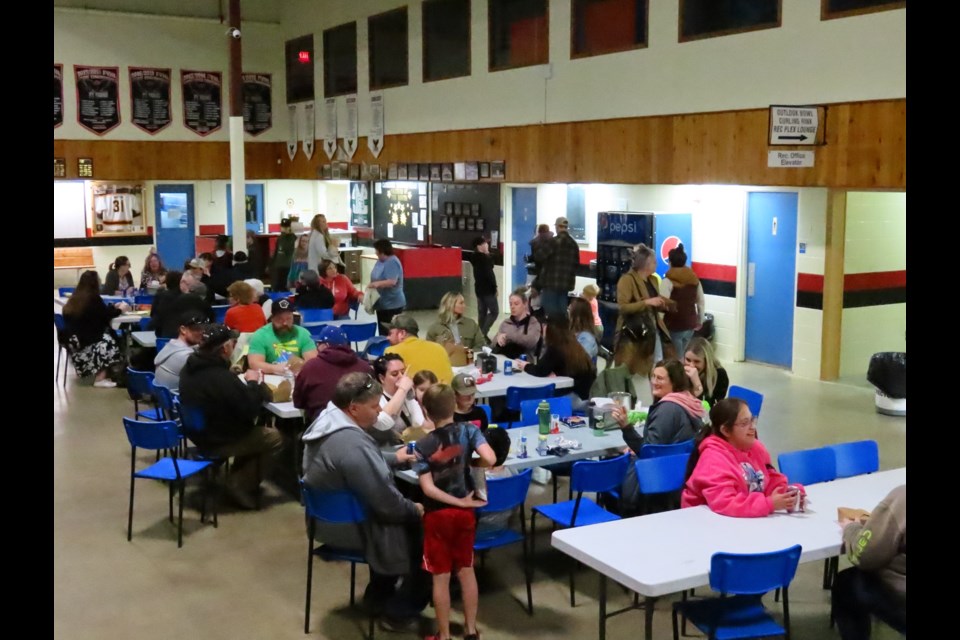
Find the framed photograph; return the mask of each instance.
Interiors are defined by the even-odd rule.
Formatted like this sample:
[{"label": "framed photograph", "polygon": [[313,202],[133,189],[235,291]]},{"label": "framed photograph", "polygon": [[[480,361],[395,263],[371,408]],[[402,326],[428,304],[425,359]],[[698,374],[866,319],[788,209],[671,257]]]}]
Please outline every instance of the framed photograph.
[{"label": "framed photograph", "polygon": [[[144,188],[142,184],[130,182],[90,182],[90,191],[90,222],[89,227],[94,237],[137,236],[147,236],[148,232],[146,221]],[[178,222],[186,218],[186,210],[179,208],[171,209],[169,214],[175,216]],[[184,198],[184,208],[186,203]]]},{"label": "framed photograph", "polygon": [[462,218],[459,218],[457,222],[457,226],[458,230],[466,230],[466,219],[461,217]]},{"label": "framed photograph", "polygon": [[457,216],[462,216],[463,211],[462,207],[462,203],[458,202],[454,204],[454,214]]},{"label": "framed photograph", "polygon": [[505,177],[505,162],[501,161],[490,162],[490,169],[491,173],[490,178],[498,180],[503,180]]},{"label": "framed photograph", "polygon": [[346,179],[347,176],[342,173],[341,168],[341,163],[337,162],[333,162],[332,167],[331,178],[335,180]]},{"label": "framed photograph", "polygon": [[372,164],[368,166],[369,179],[375,181],[381,179],[381,168],[379,164]]},{"label": "framed photograph", "polygon": [[429,179],[430,173],[430,165],[426,163],[420,163],[418,169],[419,179],[425,181]]},{"label": "framed photograph", "polygon": [[398,179],[398,167],[397,163],[389,163],[388,166],[387,180],[394,180]]},{"label": "framed photograph", "polygon": [[407,178],[410,180],[418,180],[419,173],[418,168],[419,165],[415,163],[407,164]]},{"label": "framed photograph", "polygon": [[453,164],[449,163],[444,163],[441,168],[441,175],[443,181],[453,181]]},{"label": "framed photograph", "polygon": [[479,162],[478,167],[479,179],[490,179],[490,162]]},{"label": "framed photograph", "polygon": [[396,179],[401,180],[406,180],[408,177],[408,164],[402,163],[398,166],[398,170],[397,174]]},{"label": "framed photograph", "polygon": [[466,230],[471,231],[475,230],[475,222],[474,218],[471,217],[466,220]]},{"label": "framed photograph", "polygon": [[429,167],[429,179],[432,181],[441,181],[441,164],[430,164]]},{"label": "framed photograph", "polygon": [[469,181],[474,181],[478,180],[479,176],[478,162],[466,162],[465,165],[465,179]]},{"label": "framed photograph", "polygon": [[65,158],[59,157],[54,157],[54,178],[61,178],[66,176],[66,162]]},{"label": "framed photograph", "polygon": [[462,181],[466,179],[466,163],[462,162],[457,162],[459,163],[454,163],[454,180],[458,181]]},{"label": "framed photograph", "polygon": [[444,212],[448,215],[452,215],[454,211],[454,203],[450,202],[446,202],[444,208]]},{"label": "framed photograph", "polygon": [[78,158],[78,177],[85,178],[94,178],[94,167],[92,158]]},{"label": "framed photograph", "polygon": [[441,216],[441,221],[440,228],[446,230],[449,228],[449,218],[445,216],[443,216],[442,218]]},{"label": "framed photograph", "polygon": [[361,171],[360,170],[360,165],[358,164],[352,163],[348,165],[348,176],[350,180],[359,180]]},{"label": "framed photograph", "polygon": [[480,203],[472,203],[471,206],[471,212],[474,217],[480,217]]},{"label": "framed photograph", "polygon": [[321,179],[332,179],[332,164],[323,164],[321,168]]},{"label": "framed photograph", "polygon": [[483,218],[479,218],[475,220],[476,229],[477,231],[481,231],[485,230],[485,221]]}]

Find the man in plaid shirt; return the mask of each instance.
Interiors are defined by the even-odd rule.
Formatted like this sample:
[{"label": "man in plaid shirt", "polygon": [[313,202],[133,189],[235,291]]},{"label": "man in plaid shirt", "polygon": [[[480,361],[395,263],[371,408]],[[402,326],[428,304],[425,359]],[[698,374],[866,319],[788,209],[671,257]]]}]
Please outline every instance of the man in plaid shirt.
[{"label": "man in plaid shirt", "polygon": [[568,233],[569,223],[566,217],[558,217],[555,223],[556,236],[548,241],[541,243],[534,255],[534,259],[540,267],[539,281],[541,304],[548,318],[557,317],[567,318],[568,292],[575,288],[576,270],[580,262],[579,247],[575,240]]}]

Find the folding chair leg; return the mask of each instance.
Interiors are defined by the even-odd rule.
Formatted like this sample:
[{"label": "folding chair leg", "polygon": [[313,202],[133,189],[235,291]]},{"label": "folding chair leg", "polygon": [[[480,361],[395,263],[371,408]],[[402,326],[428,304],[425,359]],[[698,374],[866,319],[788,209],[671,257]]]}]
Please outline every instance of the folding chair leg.
[{"label": "folding chair leg", "polygon": [[183,508],[184,496],[185,482],[181,481],[179,484],[179,495],[178,518],[178,548],[182,548],[183,524]]},{"label": "folding chair leg", "polygon": [[168,487],[168,501],[169,519],[172,524],[173,522],[173,498],[176,488],[175,483],[171,482]]},{"label": "folding chair leg", "polygon": [[790,640],[790,628],[789,607],[788,588],[784,587],[782,590],[783,596],[784,623],[785,635],[785,640]]},{"label": "folding chair leg", "polygon": [[[679,640],[678,617],[678,610],[675,605],[672,609],[672,620],[673,640]],[[682,593],[686,596],[686,590]]]},{"label": "folding chair leg", "polygon": [[579,565],[578,561],[574,560],[570,572],[569,576],[570,590],[570,606],[575,608],[575,572]]},{"label": "folding chair leg", "polygon": [[558,485],[558,477],[556,473],[552,473],[553,497],[553,504],[557,503]]},{"label": "folding chair leg", "polygon": [[132,536],[132,520],[133,516],[134,494],[135,479],[131,472],[130,490],[129,495],[128,524],[128,529],[127,540],[131,542]]},{"label": "folding chair leg", "polygon": [[356,567],[356,563],[352,562],[351,563],[350,591],[350,605],[352,608],[355,604],[355,583]]},{"label": "folding chair leg", "polygon": [[312,584],[313,562],[312,535],[313,531],[311,526],[311,539],[308,543],[308,552],[307,577],[305,607],[304,630],[305,634],[309,633],[309,628],[311,601]]}]

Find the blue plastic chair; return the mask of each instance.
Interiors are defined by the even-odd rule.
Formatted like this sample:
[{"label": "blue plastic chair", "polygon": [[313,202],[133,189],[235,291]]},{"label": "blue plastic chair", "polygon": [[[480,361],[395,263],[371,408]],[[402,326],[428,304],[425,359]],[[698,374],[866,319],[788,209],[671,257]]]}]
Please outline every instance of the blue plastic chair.
[{"label": "blue plastic chair", "polygon": [[781,473],[785,474],[791,483],[798,483],[806,485],[835,480],[837,476],[836,459],[834,451],[827,447],[816,448],[783,453],[778,456],[778,465]]},{"label": "blue plastic chair", "polygon": [[750,411],[754,418],[758,418],[760,414],[763,401],[763,394],[741,386],[734,385],[729,387],[727,394],[727,398],[737,398],[743,400],[747,404]]},{"label": "blue plastic chair", "polygon": [[486,551],[520,542],[523,546],[523,559],[527,598],[527,609],[529,614],[533,615],[531,580],[531,571],[526,542],[525,502],[532,476],[532,469],[527,469],[511,477],[487,479],[487,505],[476,509],[478,518],[487,513],[511,511],[519,507],[521,532],[508,528],[500,530],[478,532],[475,539],[474,548],[475,552],[479,552],[482,563]]},{"label": "blue plastic chair", "polygon": [[[551,383],[536,387],[508,387],[506,394],[506,409],[518,414],[521,410],[521,402],[525,400],[539,400],[552,398],[555,391],[555,384]],[[514,421],[510,419],[507,428],[513,428]]]},{"label": "blue plastic chair", "polygon": [[[686,469],[690,453],[637,459],[634,464],[642,503],[640,509],[640,515],[651,513],[647,497],[653,495],[678,492],[684,487]],[[679,503],[668,505],[668,509],[679,508]]]},{"label": "blue plastic chair", "polygon": [[[564,529],[619,520],[620,516],[606,511],[591,499],[582,497],[584,492],[591,492],[599,494],[621,487],[629,462],[629,454],[624,454],[611,459],[595,461],[578,461],[574,463],[571,476],[571,490],[577,494],[575,499],[557,503],[533,507],[531,519],[531,556],[533,556],[536,535],[535,516],[539,513]],[[570,569],[570,593],[571,607],[575,606],[574,566]]]},{"label": "blue plastic chair", "polygon": [[572,406],[571,399],[565,395],[561,397],[548,397],[539,399],[523,400],[520,403],[520,426],[528,426],[538,424],[538,420],[537,409],[540,401],[545,400],[550,404],[550,414],[558,414],[563,418],[568,417],[572,415]]},{"label": "blue plastic chair", "polygon": [[213,305],[212,308],[214,312],[214,322],[223,324],[227,311],[230,307],[230,305]]},{"label": "blue plastic chair", "polygon": [[488,426],[493,421],[492,416],[492,411],[490,406],[485,404],[477,404],[486,414]]},{"label": "blue plastic chair", "polygon": [[364,324],[344,324],[340,327],[347,336],[348,340],[353,343],[353,347],[355,351],[359,351],[359,343],[367,341],[376,335],[377,330],[377,326],[375,322],[371,322]]},{"label": "blue plastic chair", "polygon": [[273,301],[277,301],[283,299],[289,298],[293,295],[288,291],[280,291],[276,292],[270,291],[265,294]]},{"label": "blue plastic chair", "polygon": [[76,287],[59,287],[58,290],[58,295],[61,297],[65,297],[69,294],[71,294],[75,291]]},{"label": "blue plastic chair", "polygon": [[836,460],[836,478],[843,478],[872,473],[879,470],[879,452],[877,440],[863,440],[859,441],[829,445],[825,448],[831,449],[834,453]]},{"label": "blue plastic chair", "polygon": [[165,420],[178,421],[179,417],[175,400],[171,389],[163,385],[159,385],[153,379],[152,384],[153,395],[157,406],[162,412]]},{"label": "blue plastic chair", "polygon": [[[355,524],[363,545],[361,524],[367,519],[365,509],[352,493],[345,491],[322,492],[309,487],[301,481],[300,485],[308,521],[308,541],[307,574],[304,632],[309,633],[310,614],[314,557],[318,557],[326,561],[350,561],[351,571],[350,594],[350,607],[355,605],[355,589],[356,563],[367,564],[364,551],[337,549],[325,544],[316,545],[316,521],[332,524]],[[374,629],[374,616],[369,617],[369,637],[373,639]]]},{"label": "blue plastic chair", "polygon": [[135,414],[134,419],[144,418],[150,420],[163,420],[164,418],[161,411],[157,406],[148,411],[139,411],[139,405],[142,401],[149,403],[154,401],[153,388],[154,372],[136,370],[128,366],[126,370],[127,376],[127,389],[129,397],[134,401],[135,407]]},{"label": "blue plastic chair", "polygon": [[140,319],[138,326],[138,331],[145,331],[149,330],[153,319],[149,317],[145,317]]},{"label": "blue plastic chair", "polygon": [[386,349],[391,345],[385,336],[380,336],[368,340],[364,350],[364,357],[369,360],[375,359],[383,355]]},{"label": "blue plastic chair", "polygon": [[139,294],[134,296],[134,304],[138,307],[142,305],[152,305],[154,300],[155,296],[151,294]]},{"label": "blue plastic chair", "polygon": [[64,385],[65,387],[70,360],[70,350],[68,346],[68,336],[64,317],[58,313],[54,313],[54,323],[57,334],[58,346],[58,352],[57,363],[55,371],[55,383],[59,378],[59,373],[61,356],[62,352],[67,354],[64,364]]},{"label": "blue plastic chair", "polygon": [[324,309],[300,308],[299,311],[301,318],[301,325],[305,327],[309,325],[334,320],[333,308]]},{"label": "blue plastic chair", "polygon": [[[802,550],[800,544],[785,549],[768,553],[748,554],[716,553],[711,558],[710,587],[720,593],[720,597],[674,603],[672,614],[674,640],[679,640],[678,614],[682,615],[710,638],[735,639],[784,635],[789,638],[789,618],[788,587],[794,578]],[[779,625],[766,610],[761,599],[764,593],[779,588],[783,594],[783,626]]]},{"label": "blue plastic chair", "polygon": [[320,334],[327,325],[325,324],[311,324],[310,326],[304,327],[309,333],[312,339],[316,342],[320,338]]},{"label": "blue plastic chair", "polygon": [[[124,428],[131,446],[131,467],[127,540],[132,540],[132,527],[135,479],[158,480],[169,483],[169,519],[173,523],[173,496],[175,491],[179,491],[178,526],[178,548],[182,547],[183,509],[183,501],[185,481],[191,477],[206,470],[212,462],[178,459],[176,455],[179,439],[177,425],[171,421],[144,422],[123,417]],[[172,456],[162,457],[148,467],[136,471],[137,448],[159,451],[166,450],[174,452]],[[201,513],[201,523],[206,518],[206,495],[205,491]],[[213,523],[217,527],[217,516],[214,508]]]},{"label": "blue plastic chair", "polygon": [[158,353],[170,342],[171,338],[161,338],[157,337],[156,340],[156,349]]},{"label": "blue plastic chair", "polygon": [[682,442],[671,444],[643,444],[641,448],[638,458],[643,459],[654,458],[687,454],[692,453],[694,446],[694,439],[690,439]]}]

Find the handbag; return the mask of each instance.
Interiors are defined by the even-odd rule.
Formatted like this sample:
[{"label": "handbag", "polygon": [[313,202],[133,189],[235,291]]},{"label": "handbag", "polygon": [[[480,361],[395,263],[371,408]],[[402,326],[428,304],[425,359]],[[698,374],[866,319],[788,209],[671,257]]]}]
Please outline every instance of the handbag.
[{"label": "handbag", "polygon": [[[655,320],[649,312],[641,312],[624,315],[621,332],[624,336],[634,342],[643,342],[648,340],[653,331],[657,329]],[[642,295],[635,279],[631,277],[634,287],[639,299],[643,299]]]}]

